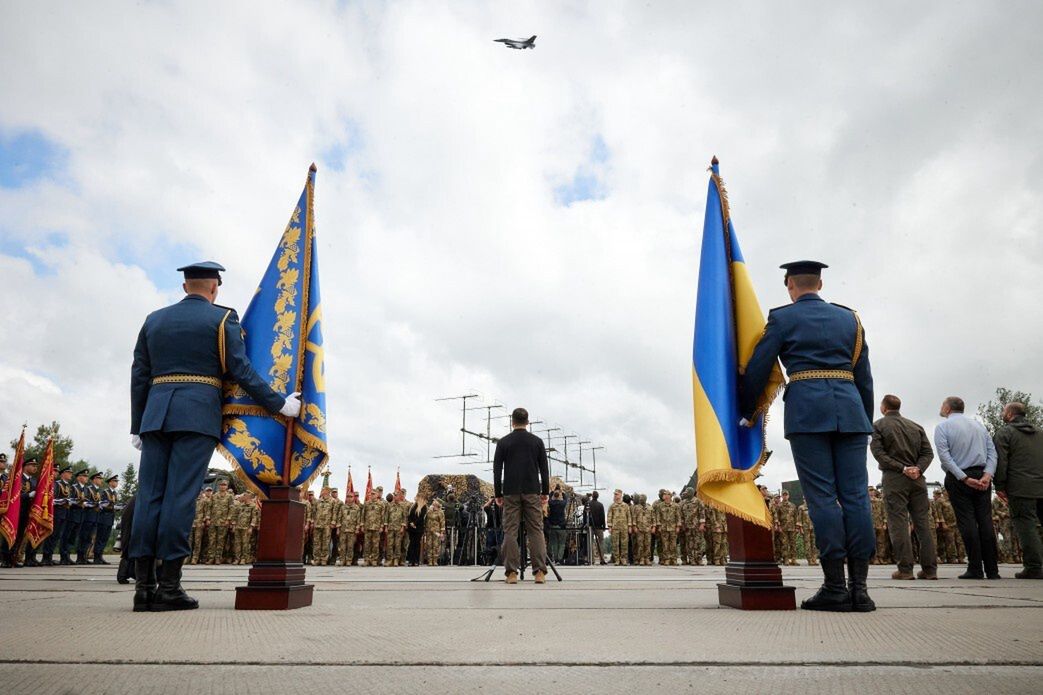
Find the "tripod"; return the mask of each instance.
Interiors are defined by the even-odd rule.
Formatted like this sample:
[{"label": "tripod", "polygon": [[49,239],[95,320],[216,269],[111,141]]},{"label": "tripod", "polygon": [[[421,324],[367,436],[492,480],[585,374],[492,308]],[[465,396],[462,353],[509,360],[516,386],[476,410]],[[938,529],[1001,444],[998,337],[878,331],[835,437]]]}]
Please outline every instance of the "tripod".
[{"label": "tripod", "polygon": [[[528,557],[527,538],[524,523],[519,525],[518,537],[518,541],[521,559],[519,571],[519,579],[524,580],[525,569],[528,564]],[[483,574],[470,580],[472,582],[482,581],[489,582],[497,566],[503,564],[503,542],[501,541],[496,557],[493,562]],[[546,565],[555,576],[559,582],[564,581],[552,562],[548,557]]]}]

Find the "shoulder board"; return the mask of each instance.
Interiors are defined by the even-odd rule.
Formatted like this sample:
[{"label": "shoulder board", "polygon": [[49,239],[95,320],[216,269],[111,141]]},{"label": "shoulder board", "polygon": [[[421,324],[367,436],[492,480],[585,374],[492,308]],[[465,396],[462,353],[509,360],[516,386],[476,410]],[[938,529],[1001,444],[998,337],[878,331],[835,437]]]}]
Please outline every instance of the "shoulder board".
[{"label": "shoulder board", "polygon": [[853,312],[855,312],[855,310],[843,305],[837,303],[831,302],[830,303],[831,305]]},{"label": "shoulder board", "polygon": [[780,311],[794,306],[794,303],[790,303],[775,307],[769,310],[769,314],[773,312]]},{"label": "shoulder board", "polygon": [[238,320],[238,316],[237,312],[234,308],[221,305],[213,304],[214,308],[221,310],[223,314],[223,312],[231,312],[231,316]]}]

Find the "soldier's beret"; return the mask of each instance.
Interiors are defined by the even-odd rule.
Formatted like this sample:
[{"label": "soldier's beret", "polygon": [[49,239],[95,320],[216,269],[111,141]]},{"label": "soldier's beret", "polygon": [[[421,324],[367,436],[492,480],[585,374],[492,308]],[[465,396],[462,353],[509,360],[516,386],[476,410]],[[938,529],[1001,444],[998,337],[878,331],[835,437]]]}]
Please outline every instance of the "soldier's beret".
[{"label": "soldier's beret", "polygon": [[112,476],[105,481],[107,482],[118,481],[119,476],[118,475],[114,475]]},{"label": "soldier's beret", "polygon": [[821,270],[829,266],[825,264],[817,261],[803,260],[783,264],[779,267],[787,271],[784,280],[784,285],[789,275],[810,275],[821,276]]},{"label": "soldier's beret", "polygon": [[183,272],[186,280],[197,279],[217,279],[219,284],[222,284],[220,273],[226,270],[222,265],[212,261],[205,261],[183,266],[177,269],[178,272]]},{"label": "soldier's beret", "polygon": [[81,470],[76,472],[74,476],[78,477],[82,475],[86,475],[90,472],[89,471],[88,469],[83,469]]}]

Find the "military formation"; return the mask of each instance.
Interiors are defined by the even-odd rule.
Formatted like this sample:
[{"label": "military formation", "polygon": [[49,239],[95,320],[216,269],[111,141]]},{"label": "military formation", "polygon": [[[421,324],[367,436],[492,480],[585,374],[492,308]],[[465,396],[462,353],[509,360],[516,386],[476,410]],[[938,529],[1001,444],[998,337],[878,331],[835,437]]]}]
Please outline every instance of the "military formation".
[{"label": "military formation", "polygon": [[[117,515],[124,508],[117,491],[119,477],[114,475],[106,479],[102,473],[91,474],[87,468],[74,472],[71,466],[54,466],[53,499],[53,529],[38,547],[33,547],[25,534],[31,501],[35,496],[39,478],[37,472],[39,465],[35,458],[29,457],[23,463],[19,493],[22,499],[17,539],[10,548],[4,539],[0,551],[0,566],[9,568],[60,565],[112,564],[104,559],[104,552],[111,538]],[[7,480],[6,459],[6,454],[0,464],[0,487]]]},{"label": "military formation", "polygon": [[695,496],[693,488],[688,487],[678,496],[666,489],[659,490],[658,498],[649,505],[646,494],[626,494],[617,489],[606,516],[609,537],[611,562],[618,565],[651,565],[655,559],[659,565],[678,565],[727,564],[727,523],[725,514],[706,505]]}]

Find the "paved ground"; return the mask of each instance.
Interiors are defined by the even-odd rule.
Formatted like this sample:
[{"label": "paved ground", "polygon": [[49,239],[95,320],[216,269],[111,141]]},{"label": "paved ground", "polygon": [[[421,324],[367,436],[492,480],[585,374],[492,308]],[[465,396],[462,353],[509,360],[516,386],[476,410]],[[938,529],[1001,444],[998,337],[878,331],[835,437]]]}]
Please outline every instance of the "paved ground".
[{"label": "paved ground", "polygon": [[[202,609],[187,613],[134,614],[129,611],[131,589],[114,583],[114,569],[89,567],[0,570],[0,690],[4,693],[257,693],[259,682],[286,694],[339,686],[353,692],[491,693],[511,687],[542,692],[745,692],[816,693],[858,692],[1035,693],[1043,690],[1043,581],[956,581],[957,567],[943,567],[941,582],[896,582],[889,579],[891,568],[872,568],[871,591],[881,609],[872,614],[750,613],[717,607],[716,590],[722,568],[560,568],[566,581],[512,586],[468,582],[480,572],[473,568],[309,568],[309,579],[316,584],[315,606],[297,611],[270,613],[233,611],[234,587],[245,581],[246,567],[188,567],[186,588],[201,600]],[[820,575],[817,568],[785,568],[787,582],[797,587],[798,602],[815,590]]]}]

